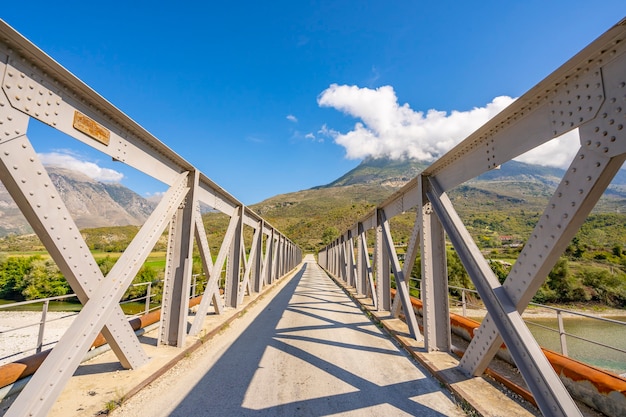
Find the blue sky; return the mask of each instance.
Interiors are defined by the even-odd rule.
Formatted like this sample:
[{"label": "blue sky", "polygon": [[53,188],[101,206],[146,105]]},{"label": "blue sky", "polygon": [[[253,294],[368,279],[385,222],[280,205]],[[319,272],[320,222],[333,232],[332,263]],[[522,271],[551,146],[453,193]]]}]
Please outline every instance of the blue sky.
[{"label": "blue sky", "polygon": [[[426,159],[438,156],[539,81],[626,15],[623,0],[596,2],[571,0],[510,2],[494,1],[295,1],[173,2],[116,0],[105,2],[6,2],[0,8],[0,17],[243,203],[253,204],[271,196],[329,183],[357,165],[363,157],[408,155]],[[30,137],[46,162],[62,161],[66,166],[77,166],[96,177],[119,181],[143,195],[165,191],[164,186],[41,126],[32,126]],[[558,157],[545,162],[539,153],[530,162],[564,164]],[[398,125],[409,125],[411,129],[397,130]]]}]

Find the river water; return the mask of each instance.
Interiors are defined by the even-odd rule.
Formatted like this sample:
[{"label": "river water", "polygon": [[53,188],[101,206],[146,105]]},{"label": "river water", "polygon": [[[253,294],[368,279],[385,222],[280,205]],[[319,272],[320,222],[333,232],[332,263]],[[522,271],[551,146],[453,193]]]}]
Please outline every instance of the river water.
[{"label": "river water", "polygon": [[[577,316],[568,316],[564,312],[563,317],[564,330],[566,334],[566,340],[567,356],[593,366],[626,376],[626,353],[606,347],[608,346],[626,351],[626,316],[618,316],[609,318],[624,324],[618,324],[610,322]],[[553,318],[539,317],[523,317],[529,329],[536,339],[540,346],[562,354],[560,338],[558,331],[558,323],[555,312]],[[472,317],[469,313],[471,319],[481,322],[483,317]]]},{"label": "river water", "polygon": [[[602,346],[606,345],[626,351],[626,316],[621,317],[611,317],[612,320],[621,321],[623,325],[597,320],[579,317],[563,319],[566,336],[567,356],[585,363],[620,374],[626,374],[626,353],[621,352]],[[558,326],[556,318],[552,319],[543,318],[526,319],[529,328],[541,346],[557,352],[561,352],[560,337],[558,333]],[[601,345],[577,338],[582,338],[600,343]],[[548,327],[552,330],[540,327],[535,324]]]}]

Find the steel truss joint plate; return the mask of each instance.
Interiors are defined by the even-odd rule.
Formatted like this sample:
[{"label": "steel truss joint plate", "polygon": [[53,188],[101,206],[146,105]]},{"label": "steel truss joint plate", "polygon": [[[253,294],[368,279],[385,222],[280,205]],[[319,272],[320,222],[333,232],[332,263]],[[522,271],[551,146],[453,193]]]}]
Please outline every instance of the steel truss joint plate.
[{"label": "steel truss joint plate", "polygon": [[53,91],[45,85],[44,76],[39,74],[39,70],[34,66],[29,68],[23,63],[11,57],[5,68],[2,84],[2,89],[6,95],[12,107],[25,113],[51,126],[55,126],[58,124],[61,107],[62,99],[58,92]]}]

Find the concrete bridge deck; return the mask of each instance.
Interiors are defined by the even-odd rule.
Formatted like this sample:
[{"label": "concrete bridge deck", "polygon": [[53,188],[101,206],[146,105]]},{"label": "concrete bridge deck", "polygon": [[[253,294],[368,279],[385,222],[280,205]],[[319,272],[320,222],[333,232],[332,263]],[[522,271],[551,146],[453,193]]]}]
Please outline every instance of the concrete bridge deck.
[{"label": "concrete bridge deck", "polygon": [[[202,334],[216,333],[192,353],[190,347],[197,346],[191,339],[186,349],[156,347],[156,341],[150,332],[142,337],[142,343],[153,360],[146,366],[134,371],[122,370],[110,352],[81,365],[52,410],[50,416],[93,415],[121,401],[121,406],[109,414],[115,416],[320,416],[324,415],[393,416],[413,415],[434,416],[458,416],[467,414],[446,388],[373,322],[328,276],[309,255],[293,275],[280,281],[245,310],[233,311],[229,314],[211,316]],[[485,405],[490,411],[484,415],[528,416],[534,414],[519,405],[481,378],[461,378],[462,389],[473,394],[472,403]],[[439,357],[437,353],[432,357],[443,374],[450,356]],[[175,357],[183,358],[167,372],[162,372]]]}]

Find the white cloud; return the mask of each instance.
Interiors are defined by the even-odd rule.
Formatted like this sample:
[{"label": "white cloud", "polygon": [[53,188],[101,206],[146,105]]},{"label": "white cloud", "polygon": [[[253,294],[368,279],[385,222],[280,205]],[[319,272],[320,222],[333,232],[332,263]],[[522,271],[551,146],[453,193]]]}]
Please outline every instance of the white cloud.
[{"label": "white cloud", "polygon": [[[394,89],[390,85],[373,89],[333,84],[318,96],[318,104],[322,107],[331,107],[360,120],[351,131],[343,134],[325,125],[318,131],[318,135],[329,137],[346,149],[346,157],[350,159],[362,159],[368,157],[388,157],[395,159],[407,157],[425,161],[431,161],[441,156],[514,101],[516,99],[506,96],[499,96],[483,107],[476,107],[467,111],[453,111],[449,113],[432,109],[425,112],[412,110],[408,104],[399,105]],[[520,156],[515,160],[540,165],[564,168],[568,167],[579,148],[579,130],[575,129],[540,146]]]},{"label": "white cloud", "polygon": [[575,129],[523,154],[515,159],[522,162],[539,165],[564,168],[568,167],[578,151],[580,144],[578,129]]},{"label": "white cloud", "polygon": [[43,153],[39,154],[39,158],[44,165],[58,166],[83,173],[93,179],[98,181],[109,182],[120,182],[124,176],[123,174],[117,171],[107,168],[100,167],[95,162],[83,161],[78,159],[70,153],[56,152],[51,152],[49,153]]},{"label": "white cloud", "polygon": [[297,123],[298,121],[298,120],[294,115],[290,114],[286,116],[286,119],[292,122]]},{"label": "white cloud", "polygon": [[354,129],[346,133],[341,133],[323,126],[321,132],[325,133],[346,149],[346,157],[350,159],[361,159],[367,157],[389,157],[395,159],[407,157],[428,161],[440,156],[515,100],[506,96],[496,97],[484,107],[477,107],[468,111],[453,111],[449,113],[443,111],[431,110],[424,112],[412,110],[407,103],[400,106],[392,86],[385,86],[375,89],[333,84],[318,96],[318,104],[323,107],[331,107],[363,121],[355,123]]}]

